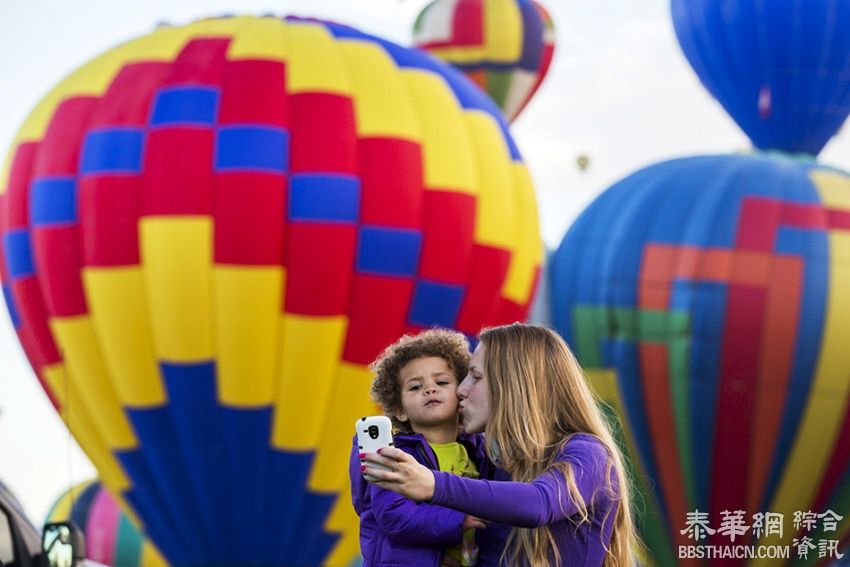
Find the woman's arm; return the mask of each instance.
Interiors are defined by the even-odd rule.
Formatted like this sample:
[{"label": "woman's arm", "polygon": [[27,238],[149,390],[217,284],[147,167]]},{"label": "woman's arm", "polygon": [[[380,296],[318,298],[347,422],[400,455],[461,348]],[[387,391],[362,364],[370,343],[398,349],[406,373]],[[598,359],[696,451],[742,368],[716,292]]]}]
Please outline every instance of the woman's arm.
[{"label": "woman's arm", "polygon": [[[570,517],[582,511],[570,498],[565,477],[560,470],[549,470],[530,483],[514,482],[500,482],[467,479],[435,472],[435,485],[432,503],[449,507],[489,520],[527,528],[550,524]],[[562,450],[557,460],[568,464],[572,471],[576,486],[586,505],[590,503],[595,491],[605,487],[605,474],[607,467],[607,452],[603,445],[590,439],[572,439]]]},{"label": "woman's arm", "polygon": [[[570,500],[564,476],[558,471],[550,470],[530,483],[500,482],[468,479],[431,471],[401,451],[386,449],[379,455],[370,454],[365,459],[367,463],[382,463],[396,470],[385,471],[369,468],[367,472],[379,479],[378,485],[416,500],[426,500],[489,520],[524,527],[532,527],[550,523],[575,515],[579,510]],[[569,440],[557,460],[569,462],[579,492],[585,501],[589,503],[595,491],[605,486],[607,451],[599,442],[581,437]]]},{"label": "woman's arm", "polygon": [[501,482],[460,478],[448,478],[444,473],[435,473],[435,492],[431,503],[456,509],[485,519],[519,527],[529,528],[549,524],[570,517],[579,511],[567,496],[566,485],[559,473],[549,472],[536,479],[532,483],[512,482]]}]

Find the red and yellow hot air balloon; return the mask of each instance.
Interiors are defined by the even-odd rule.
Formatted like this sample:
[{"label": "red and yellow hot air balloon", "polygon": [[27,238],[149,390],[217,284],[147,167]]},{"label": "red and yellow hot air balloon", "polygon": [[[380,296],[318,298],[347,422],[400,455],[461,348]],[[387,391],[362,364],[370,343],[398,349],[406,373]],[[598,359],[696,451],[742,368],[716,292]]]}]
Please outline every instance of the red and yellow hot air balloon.
[{"label": "red and yellow hot air balloon", "polygon": [[542,5],[534,0],[434,0],[423,9],[414,25],[414,44],[458,68],[489,94],[502,110],[509,121],[513,121],[528,103],[539,87],[548,71],[554,54],[555,36],[552,18]]},{"label": "red and yellow hot air balloon", "polygon": [[427,56],[343,26],[309,20],[237,17],[162,29],[113,49],[76,71],[45,97],[21,128],[0,183],[0,276],[13,323],[34,370],[112,494],[130,506],[168,562],[184,565],[346,565],[358,556],[357,522],[348,495],[347,467],[353,420],[377,410],[369,398],[369,361],[401,334],[437,324],[474,334],[481,326],[525,318],[542,258],[531,178],[496,106],[458,72]]}]

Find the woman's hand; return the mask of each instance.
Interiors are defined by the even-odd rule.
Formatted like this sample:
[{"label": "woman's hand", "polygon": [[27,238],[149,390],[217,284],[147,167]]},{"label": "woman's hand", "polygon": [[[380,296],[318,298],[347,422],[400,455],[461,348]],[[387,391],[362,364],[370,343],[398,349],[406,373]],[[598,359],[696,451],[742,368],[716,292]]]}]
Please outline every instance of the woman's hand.
[{"label": "woman's hand", "polygon": [[[380,454],[374,453],[367,453],[361,454],[362,472],[376,479],[368,481],[382,488],[395,492],[415,501],[426,501],[431,499],[434,493],[435,481],[433,473],[430,469],[418,463],[413,457],[398,449],[389,447],[380,449]],[[389,470],[385,470],[371,465],[378,464],[386,466]]]}]

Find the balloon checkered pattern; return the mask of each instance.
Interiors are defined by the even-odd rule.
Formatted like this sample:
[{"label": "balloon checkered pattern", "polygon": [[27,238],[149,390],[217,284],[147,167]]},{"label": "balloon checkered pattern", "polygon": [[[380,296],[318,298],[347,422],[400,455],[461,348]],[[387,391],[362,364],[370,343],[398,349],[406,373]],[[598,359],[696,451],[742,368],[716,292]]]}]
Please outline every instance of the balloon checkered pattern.
[{"label": "balloon checkered pattern", "polygon": [[354,419],[378,411],[369,398],[369,361],[400,335],[438,324],[474,335],[482,326],[526,318],[542,254],[531,178],[496,106],[459,73],[431,57],[340,25],[298,18],[232,17],[161,29],[109,51],[74,72],[43,99],[19,131],[0,182],[0,278],[16,332],[38,378],[112,494],[132,508],[161,552],[174,565],[346,565],[358,555],[357,524],[348,493],[347,467]]}]

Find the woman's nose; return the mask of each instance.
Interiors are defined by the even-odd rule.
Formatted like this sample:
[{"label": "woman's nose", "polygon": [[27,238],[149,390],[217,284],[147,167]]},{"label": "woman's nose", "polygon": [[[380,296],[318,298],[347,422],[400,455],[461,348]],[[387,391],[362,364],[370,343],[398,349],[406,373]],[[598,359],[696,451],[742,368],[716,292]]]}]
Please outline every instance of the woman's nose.
[{"label": "woman's nose", "polygon": [[461,399],[465,399],[467,397],[469,385],[469,377],[467,376],[458,386],[456,393],[457,397]]}]

